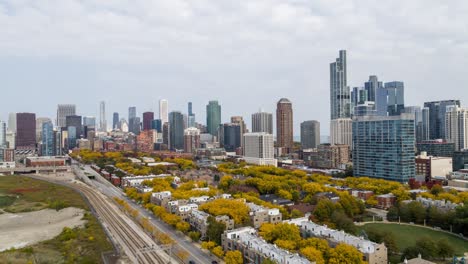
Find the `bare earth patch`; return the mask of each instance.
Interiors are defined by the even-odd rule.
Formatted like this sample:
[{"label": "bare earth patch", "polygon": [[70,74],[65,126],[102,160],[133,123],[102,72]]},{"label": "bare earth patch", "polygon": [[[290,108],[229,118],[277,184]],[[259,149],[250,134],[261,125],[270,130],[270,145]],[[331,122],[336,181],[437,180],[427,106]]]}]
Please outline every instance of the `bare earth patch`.
[{"label": "bare earth patch", "polygon": [[51,239],[59,235],[62,231],[64,227],[68,227],[72,228],[84,225],[86,221],[82,219],[85,211],[78,208],[69,207],[58,211],[50,209],[46,209],[39,211],[13,214],[11,213],[5,213],[0,215],[0,252],[13,247],[16,248],[20,248],[37,243],[42,241]]}]

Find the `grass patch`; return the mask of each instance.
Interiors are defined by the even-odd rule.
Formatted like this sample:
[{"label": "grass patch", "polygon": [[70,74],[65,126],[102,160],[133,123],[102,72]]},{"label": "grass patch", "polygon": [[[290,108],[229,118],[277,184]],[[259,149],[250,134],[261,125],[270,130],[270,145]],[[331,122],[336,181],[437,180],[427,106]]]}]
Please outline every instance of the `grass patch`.
[{"label": "grass patch", "polygon": [[97,219],[89,212],[89,208],[82,198],[80,194],[69,188],[38,180],[19,176],[6,176],[0,178],[0,193],[19,196],[16,200],[5,209],[20,211],[33,211],[51,208],[58,210],[67,207],[74,207],[81,208],[87,211],[83,218],[87,221],[84,227],[80,228],[64,228],[60,235],[50,240],[44,241],[28,247],[20,249],[11,249],[0,253],[0,263],[83,263],[101,263],[101,253],[112,250],[112,246]]},{"label": "grass patch", "polygon": [[7,207],[11,205],[15,202],[16,198],[12,196],[0,196],[0,208],[2,208]]},{"label": "grass patch", "polygon": [[468,251],[468,242],[460,238],[455,235],[448,234],[443,232],[421,227],[416,226],[393,224],[388,224],[370,223],[372,224],[367,224],[362,227],[365,231],[373,230],[377,230],[381,232],[389,232],[394,234],[399,250],[401,251],[410,246],[414,246],[417,240],[422,238],[429,237],[435,241],[442,239],[446,239],[451,246],[452,246],[456,253],[456,254],[461,256]]}]

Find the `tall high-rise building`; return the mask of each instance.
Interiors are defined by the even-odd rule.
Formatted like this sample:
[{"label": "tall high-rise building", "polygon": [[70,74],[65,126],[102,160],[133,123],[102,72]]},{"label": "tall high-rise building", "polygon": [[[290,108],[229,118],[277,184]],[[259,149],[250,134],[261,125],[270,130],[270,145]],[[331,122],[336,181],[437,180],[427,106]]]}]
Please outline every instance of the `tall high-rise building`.
[{"label": "tall high-rise building", "polygon": [[151,130],[152,128],[152,123],[154,119],[154,113],[152,112],[144,112],[143,115],[143,130]]},{"label": "tall high-rise building", "polygon": [[194,112],[193,114],[192,103],[192,102],[189,102],[188,105],[188,114],[187,127],[194,127],[196,126],[195,121],[196,123],[195,114]]},{"label": "tall high-rise building", "polygon": [[257,133],[248,133],[244,134],[245,147],[244,154],[244,158],[247,163],[262,165],[277,166],[277,161],[274,157],[274,142],[273,135],[268,133],[262,132]]},{"label": "tall high-rise building", "polygon": [[113,115],[112,131],[113,130],[120,128],[119,127],[119,123],[120,117],[119,119],[119,114],[118,112],[114,112]]},{"label": "tall high-rise building", "polygon": [[159,120],[160,118],[163,124],[169,122],[168,111],[168,101],[165,99],[161,99],[159,102]]},{"label": "tall high-rise building", "polygon": [[[78,115],[70,115],[66,117],[66,127],[74,127],[75,129],[75,135],[76,139],[82,138],[80,137],[83,135],[84,135],[82,127],[82,117]],[[70,132],[69,133],[70,135]]]},{"label": "tall high-rise building", "polygon": [[257,113],[252,114],[252,132],[264,132],[269,134],[273,134],[273,115],[270,113],[260,111]]},{"label": "tall high-rise building", "polygon": [[206,106],[207,118],[207,127],[208,133],[214,136],[218,136],[218,130],[219,126],[221,123],[221,106],[218,102],[213,100],[214,101],[209,101],[208,105]]},{"label": "tall high-rise building", "polygon": [[347,84],[347,67],[346,50],[339,50],[339,56],[336,61],[330,64],[330,102],[331,106],[330,110],[331,114],[331,119],[346,118],[350,118],[351,114],[351,105],[350,90]]},{"label": "tall high-rise building", "polygon": [[330,141],[331,145],[347,145],[351,147],[352,147],[352,123],[353,123],[352,119],[348,118],[339,118],[341,119],[336,119],[331,121],[330,126]]},{"label": "tall high-rise building", "polygon": [[379,89],[383,89],[383,83],[380,81],[378,81],[378,77],[374,75],[370,75],[372,76],[369,76],[369,81],[364,83],[364,88],[367,94],[367,100],[365,101],[371,101],[376,102],[378,97],[377,94]]},{"label": "tall high-rise building", "polygon": [[0,122],[0,149],[5,148],[7,148],[6,133],[7,133],[6,124],[5,122],[1,121]]},{"label": "tall high-rise building", "polygon": [[51,119],[46,117],[40,117],[36,118],[36,142],[40,143],[41,141],[42,143],[42,134],[43,130],[42,129],[42,125],[47,122],[51,122]]},{"label": "tall high-rise building", "polygon": [[428,107],[424,107],[421,111],[421,115],[422,119],[421,124],[421,139],[422,141],[426,141],[430,140],[431,135],[430,132],[430,111]]},{"label": "tall high-rise building", "polygon": [[17,131],[16,136],[16,149],[27,150],[36,150],[36,115],[33,113],[16,113],[16,127]]},{"label": "tall high-rise building", "polygon": [[77,141],[78,137],[77,128],[74,126],[68,126],[67,129],[67,143],[66,145],[68,150],[71,150],[77,147]]},{"label": "tall high-rise building", "polygon": [[156,119],[152,121],[152,129],[156,130],[158,133],[162,133],[163,125],[161,120],[160,119]]},{"label": "tall high-rise building", "polygon": [[107,132],[107,125],[106,114],[105,103],[106,102],[102,101],[100,103],[100,126],[99,128],[101,132]]},{"label": "tall high-rise building", "polygon": [[136,119],[137,118],[136,113],[136,107],[129,107],[128,122],[129,132],[131,132],[135,134],[138,134],[139,130],[138,132],[137,126],[139,126],[139,125]]},{"label": "tall high-rise building", "polygon": [[10,132],[16,133],[16,113],[9,113],[8,121],[8,125],[7,130]]},{"label": "tall high-rise building", "polygon": [[55,143],[53,125],[51,121],[50,121],[42,123],[41,131],[42,129],[42,134],[41,143],[42,141],[41,148],[41,152],[42,156],[54,156],[55,154]]},{"label": "tall high-rise building", "polygon": [[177,111],[174,111],[169,113],[169,146],[171,150],[180,150],[184,149],[184,125],[183,116],[181,112]]},{"label": "tall high-rise building", "polygon": [[240,130],[241,136],[240,134],[241,146],[241,152],[243,151],[244,147],[244,140],[243,135],[246,133],[248,133],[248,130],[246,125],[244,121],[242,116],[232,116],[231,119],[231,123],[236,124],[237,124],[240,126]]},{"label": "tall high-rise building", "polygon": [[96,126],[96,118],[92,116],[84,116],[82,119],[83,122],[83,126],[85,126],[89,128],[95,128]]},{"label": "tall high-rise building", "polygon": [[414,117],[412,114],[403,114],[400,116],[360,116],[353,119],[353,168],[355,177],[367,177],[376,178],[401,182],[407,182],[415,176],[415,158],[414,154],[415,148]]},{"label": "tall high-rise building", "polygon": [[447,109],[445,120],[445,133],[447,141],[455,144],[455,151],[459,151],[461,150],[468,149],[468,109],[457,107],[459,106],[452,106]]},{"label": "tall high-rise building", "polygon": [[76,105],[72,104],[59,104],[57,108],[57,114],[56,125],[59,127],[66,127],[66,117],[70,115],[76,115]]},{"label": "tall high-rise building", "polygon": [[223,126],[223,135],[222,139],[220,136],[220,142],[222,141],[223,146],[227,152],[234,152],[239,148],[241,147],[241,138],[242,134],[241,131],[241,127],[239,124],[229,123],[225,123]]},{"label": "tall high-rise building", "polygon": [[283,98],[278,101],[277,106],[276,112],[277,134],[277,147],[282,148],[284,153],[291,153],[293,146],[293,113],[292,104],[287,98]]},{"label": "tall high-rise building", "polygon": [[415,118],[415,138],[417,143],[421,142],[423,141],[422,136],[423,131],[422,122],[422,112],[421,107],[417,106],[408,106],[403,109],[402,113],[413,114]]},{"label": "tall high-rise building", "polygon": [[394,82],[389,82],[385,83],[385,89],[387,92],[387,107],[388,115],[390,116],[399,115],[404,112],[405,107],[404,104],[404,83],[399,81],[392,81]]},{"label": "tall high-rise building", "polygon": [[301,145],[302,149],[304,149],[317,148],[320,143],[320,124],[318,121],[312,120],[310,121],[305,121],[301,123]]},{"label": "tall high-rise building", "polygon": [[192,153],[196,151],[196,149],[200,148],[200,130],[194,127],[190,127],[184,130],[184,152],[187,153]]},{"label": "tall high-rise building", "polygon": [[136,107],[129,107],[128,114],[128,120],[133,119],[131,118],[136,118],[137,114],[136,113]]},{"label": "tall high-rise building", "polygon": [[129,132],[129,125],[127,121],[123,118],[121,118],[119,122],[119,129],[123,132]]},{"label": "tall high-rise building", "polygon": [[429,109],[429,139],[445,139],[445,115],[447,111],[447,107],[452,106],[456,106],[461,107],[460,100],[444,100],[446,101],[441,101],[425,102],[423,106]]}]

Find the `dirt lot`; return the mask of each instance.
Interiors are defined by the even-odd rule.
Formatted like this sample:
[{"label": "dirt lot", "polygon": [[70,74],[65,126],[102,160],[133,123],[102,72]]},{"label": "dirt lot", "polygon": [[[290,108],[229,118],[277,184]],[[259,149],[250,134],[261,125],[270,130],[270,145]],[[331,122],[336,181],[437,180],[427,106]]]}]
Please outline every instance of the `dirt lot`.
[{"label": "dirt lot", "polygon": [[0,215],[0,251],[12,248],[19,248],[34,244],[38,242],[54,238],[61,233],[64,227],[68,227],[72,228],[78,226],[83,226],[86,221],[81,219],[83,218],[84,210],[70,207],[59,211],[48,209],[32,212],[14,214],[6,213]]}]

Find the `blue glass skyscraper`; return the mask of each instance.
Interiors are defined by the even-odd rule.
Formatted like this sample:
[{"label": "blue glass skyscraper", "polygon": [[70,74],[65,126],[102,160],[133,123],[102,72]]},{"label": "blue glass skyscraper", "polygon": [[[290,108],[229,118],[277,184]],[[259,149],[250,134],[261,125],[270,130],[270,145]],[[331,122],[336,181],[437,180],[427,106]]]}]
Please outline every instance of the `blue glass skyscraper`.
[{"label": "blue glass skyscraper", "polygon": [[53,124],[50,122],[44,122],[42,126],[42,156],[54,156],[55,154],[55,143],[54,137]]},{"label": "blue glass skyscraper", "polygon": [[353,163],[354,175],[358,177],[362,176],[396,181],[401,182],[407,182],[415,176],[415,158],[414,154],[415,148],[414,116],[411,114],[403,114],[399,116],[360,116],[354,117],[353,124]]}]

